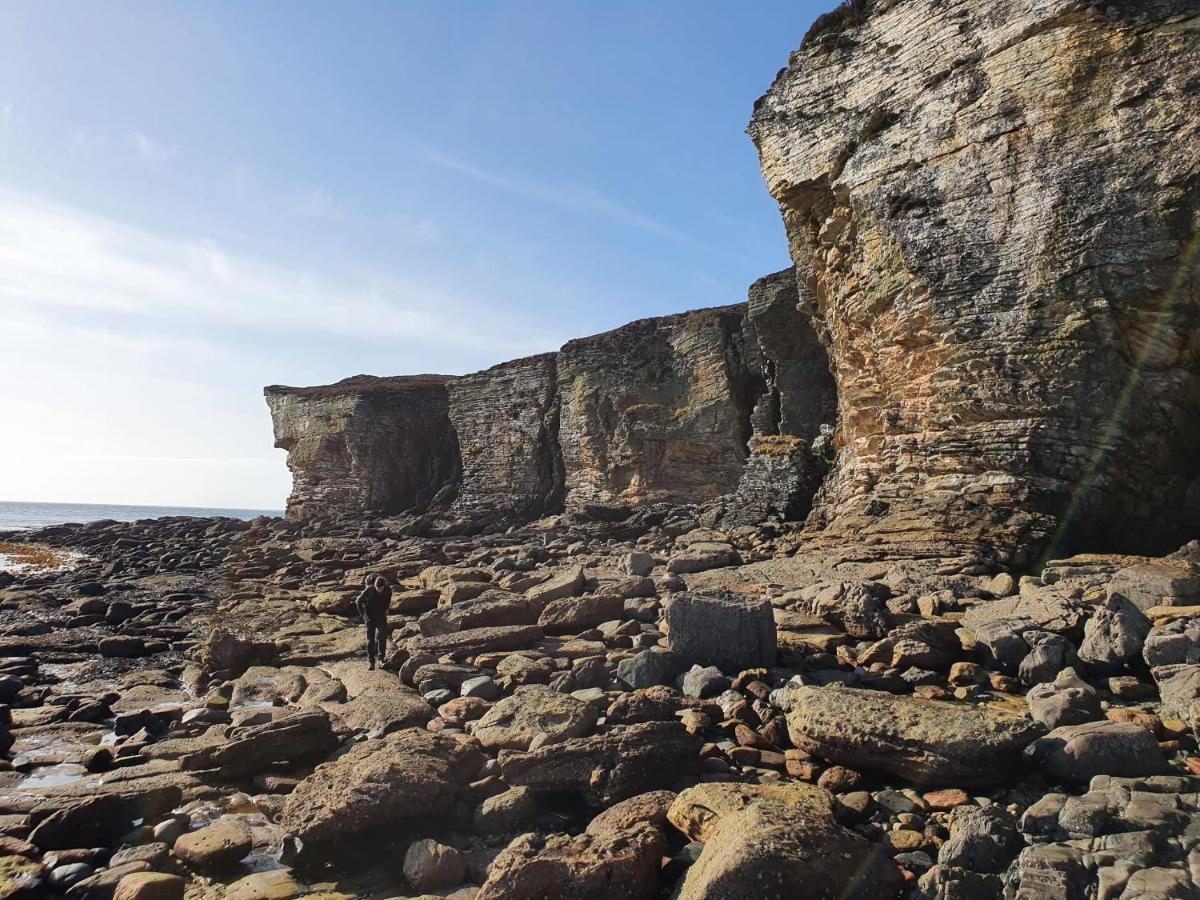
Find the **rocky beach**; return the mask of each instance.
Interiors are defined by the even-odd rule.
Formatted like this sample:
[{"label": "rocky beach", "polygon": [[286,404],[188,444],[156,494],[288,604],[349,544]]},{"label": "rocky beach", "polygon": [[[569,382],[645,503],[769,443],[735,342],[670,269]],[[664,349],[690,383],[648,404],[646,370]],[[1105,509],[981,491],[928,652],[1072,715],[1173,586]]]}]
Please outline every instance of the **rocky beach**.
[{"label": "rocky beach", "polygon": [[[330,386],[267,386],[266,404],[294,481],[285,517],[171,517],[0,532],[0,553],[22,564],[0,576],[0,899],[457,900],[777,900],[825,898],[1145,900],[1200,897],[1200,73],[1200,5],[1191,0],[1107,4],[1058,0],[855,0],[818,19],[753,110],[748,129],[782,218],[793,266],[755,281],[743,302],[639,321],[469,375],[354,375]],[[370,670],[355,598],[376,575],[393,586],[387,656]]]}]

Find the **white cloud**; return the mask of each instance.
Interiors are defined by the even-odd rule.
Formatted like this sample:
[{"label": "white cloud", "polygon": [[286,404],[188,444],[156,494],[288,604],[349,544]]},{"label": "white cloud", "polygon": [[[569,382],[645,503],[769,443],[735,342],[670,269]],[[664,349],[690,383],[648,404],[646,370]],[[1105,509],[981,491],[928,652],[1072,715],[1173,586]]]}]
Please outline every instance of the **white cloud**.
[{"label": "white cloud", "polygon": [[360,273],[335,280],[304,269],[290,269],[227,250],[216,241],[162,236],[91,213],[0,187],[0,313],[5,309],[55,309],[140,317],[166,328],[185,329],[189,323],[265,329],[280,335],[297,332],[374,341],[408,339],[451,350],[475,351],[494,359],[556,347],[554,339],[494,312],[488,315],[479,297],[473,303],[432,287],[378,273]]},{"label": "white cloud", "polygon": [[158,166],[166,163],[178,156],[178,150],[174,146],[162,142],[141,131],[135,131],[130,134],[131,141],[139,157],[148,164]]}]

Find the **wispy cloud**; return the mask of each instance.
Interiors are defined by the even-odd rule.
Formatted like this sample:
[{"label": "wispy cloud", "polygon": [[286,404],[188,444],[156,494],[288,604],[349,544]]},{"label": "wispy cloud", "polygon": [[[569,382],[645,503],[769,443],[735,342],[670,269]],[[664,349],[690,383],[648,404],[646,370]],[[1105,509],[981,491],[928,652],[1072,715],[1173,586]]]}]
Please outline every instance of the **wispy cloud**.
[{"label": "wispy cloud", "polygon": [[156,166],[165,164],[178,156],[178,150],[174,146],[160,141],[141,131],[133,131],[130,136],[132,144],[139,157],[146,163]]},{"label": "wispy cloud", "polygon": [[464,299],[432,286],[377,273],[358,273],[335,279],[306,269],[292,269],[229,250],[216,241],[165,236],[72,207],[0,188],[0,310],[77,310],[137,317],[184,334],[190,324],[257,328],[280,334],[301,332],[318,335],[334,335],[376,342],[408,338],[433,347],[476,352],[488,358],[507,353],[517,355],[553,346],[543,333],[486,309],[485,298]]},{"label": "wispy cloud", "polygon": [[699,242],[686,233],[658,221],[589,186],[580,184],[561,184],[501,174],[473,164],[429,146],[417,145],[415,149],[418,157],[429,163],[499,189],[513,192],[580,213],[600,216],[678,243],[701,246]]}]

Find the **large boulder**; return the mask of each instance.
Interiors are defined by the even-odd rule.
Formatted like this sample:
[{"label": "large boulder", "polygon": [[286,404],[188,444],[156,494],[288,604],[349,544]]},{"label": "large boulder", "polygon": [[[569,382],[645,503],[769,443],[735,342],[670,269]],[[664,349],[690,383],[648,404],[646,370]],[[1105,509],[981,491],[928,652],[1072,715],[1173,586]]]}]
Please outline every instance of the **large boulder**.
[{"label": "large boulder", "polygon": [[1157,625],[1148,633],[1143,646],[1143,656],[1147,665],[1153,667],[1181,664],[1200,664],[1200,616],[1192,616]]},{"label": "large boulder", "polygon": [[547,743],[557,743],[567,739],[585,736],[595,726],[598,715],[595,707],[571,696],[540,685],[519,686],[512,695],[496,703],[475,724],[473,734],[485,748],[496,749],[528,750],[531,743],[538,738]]},{"label": "large boulder", "polygon": [[419,616],[418,625],[423,635],[442,635],[474,628],[534,624],[537,618],[536,608],[523,596],[496,589],[487,589],[475,598],[439,607]]},{"label": "large boulder", "polygon": [[897,896],[903,884],[897,867],[865,839],[840,825],[834,816],[832,795],[809,784],[765,785],[714,783],[696,786],[680,793],[667,812],[670,822],[692,841],[702,842],[705,847],[686,875],[676,900],[789,900],[800,897],[832,897],[867,900]]},{"label": "large boulder", "polygon": [[546,900],[553,897],[569,897],[581,900],[651,900],[659,895],[659,869],[665,846],[662,831],[647,823],[638,823],[623,832],[586,833],[573,837],[563,834],[527,834],[517,838],[497,856],[489,868],[486,881],[475,896],[475,900]]},{"label": "large boulder", "polygon": [[1104,720],[1057,728],[1031,745],[1027,752],[1031,759],[1049,778],[1061,781],[1084,783],[1099,775],[1138,777],[1166,774],[1171,770],[1152,733],[1136,725]]},{"label": "large boulder", "polygon": [[281,763],[294,764],[323,756],[338,744],[328,716],[324,711],[314,710],[295,713],[264,724],[232,729],[225,742],[209,747],[205,747],[181,757],[180,764],[186,770],[217,770],[219,777],[228,780],[259,773]]},{"label": "large boulder", "polygon": [[698,593],[681,592],[673,597],[667,607],[666,618],[669,648],[686,668],[692,665],[715,666],[728,673],[737,673],[746,669],[774,666],[776,654],[776,628],[771,603],[765,598],[752,598],[728,592]]},{"label": "large boulder", "polygon": [[526,752],[504,750],[499,755],[501,774],[507,784],[531,787],[536,790],[578,792],[603,805],[610,805],[638,794],[672,786],[679,776],[695,768],[703,741],[700,737],[689,734],[679,722],[651,722],[612,728],[605,732]]},{"label": "large boulder", "polygon": [[1029,720],[995,710],[837,686],[822,687],[795,687],[781,693],[791,739],[796,747],[848,768],[885,772],[926,787],[949,786],[983,786],[1000,783],[1012,774],[1019,763],[1021,750],[1041,733],[1040,727]]},{"label": "large boulder", "polygon": [[316,859],[343,841],[353,842],[357,837],[405,821],[434,819],[448,812],[466,785],[475,779],[484,760],[481,753],[459,738],[432,734],[422,729],[410,729],[356,745],[336,760],[318,767],[311,775],[301,781],[287,798],[277,823],[301,841],[303,855]]},{"label": "large boulder", "polygon": [[1110,675],[1130,660],[1142,653],[1144,643],[1151,630],[1151,623],[1138,607],[1122,596],[1114,594],[1108,597],[1103,605],[1097,608],[1085,626],[1083,640],[1079,647],[1078,656],[1089,672],[1097,676]]},{"label": "large boulder", "polygon": [[1107,587],[1108,596],[1121,596],[1142,611],[1159,606],[1186,606],[1200,604],[1200,565],[1184,559],[1163,558],[1132,565],[1115,573]]}]

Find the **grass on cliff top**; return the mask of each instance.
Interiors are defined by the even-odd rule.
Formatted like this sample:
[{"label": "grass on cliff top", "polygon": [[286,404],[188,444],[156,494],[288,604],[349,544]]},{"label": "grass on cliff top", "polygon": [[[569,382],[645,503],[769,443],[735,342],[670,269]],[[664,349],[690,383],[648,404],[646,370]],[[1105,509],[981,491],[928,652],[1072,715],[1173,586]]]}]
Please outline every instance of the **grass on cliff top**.
[{"label": "grass on cliff top", "polygon": [[66,566],[70,561],[67,555],[48,546],[35,544],[23,544],[0,541],[0,570],[10,566],[20,569],[26,568],[35,569],[54,569]]}]

